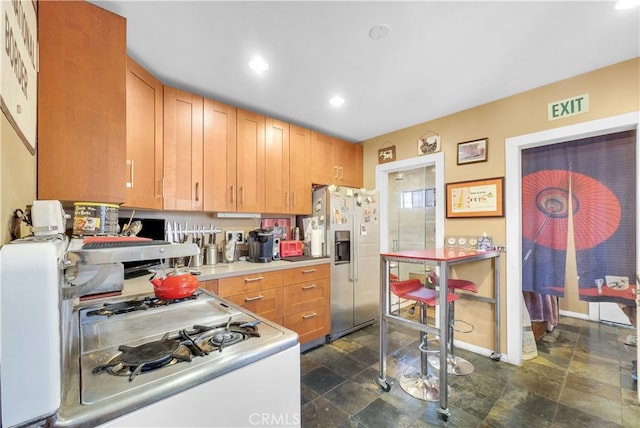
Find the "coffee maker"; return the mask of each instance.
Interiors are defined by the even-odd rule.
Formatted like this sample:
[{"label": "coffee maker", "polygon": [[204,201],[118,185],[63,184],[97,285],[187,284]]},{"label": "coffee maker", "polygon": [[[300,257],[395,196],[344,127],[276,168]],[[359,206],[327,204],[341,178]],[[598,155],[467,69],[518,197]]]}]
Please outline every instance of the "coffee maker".
[{"label": "coffee maker", "polygon": [[260,263],[264,263],[271,262],[273,255],[273,236],[271,232],[264,229],[257,229],[249,232],[247,241],[249,250],[248,259],[249,262]]}]

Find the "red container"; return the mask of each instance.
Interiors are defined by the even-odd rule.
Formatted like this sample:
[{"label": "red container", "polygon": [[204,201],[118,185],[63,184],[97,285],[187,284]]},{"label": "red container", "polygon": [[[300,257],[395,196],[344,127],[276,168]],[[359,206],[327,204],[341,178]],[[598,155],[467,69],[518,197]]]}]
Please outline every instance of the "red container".
[{"label": "red container", "polygon": [[299,256],[303,255],[303,245],[301,241],[290,240],[288,241],[280,241],[280,257],[282,258],[294,256]]}]

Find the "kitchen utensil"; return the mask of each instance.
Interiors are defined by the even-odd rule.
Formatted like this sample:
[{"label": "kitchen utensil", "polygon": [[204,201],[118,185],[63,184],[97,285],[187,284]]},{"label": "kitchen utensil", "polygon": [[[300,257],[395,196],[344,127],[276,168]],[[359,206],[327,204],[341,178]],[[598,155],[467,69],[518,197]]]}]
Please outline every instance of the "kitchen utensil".
[{"label": "kitchen utensil", "polygon": [[212,266],[212,265],[216,265],[218,263],[217,250],[217,245],[215,244],[207,244],[204,246],[205,264],[205,265]]},{"label": "kitchen utensil", "polygon": [[162,277],[153,276],[150,280],[154,287],[154,293],[159,299],[170,300],[185,298],[191,296],[197,289],[199,285],[197,277],[187,272],[175,271],[166,276]]}]

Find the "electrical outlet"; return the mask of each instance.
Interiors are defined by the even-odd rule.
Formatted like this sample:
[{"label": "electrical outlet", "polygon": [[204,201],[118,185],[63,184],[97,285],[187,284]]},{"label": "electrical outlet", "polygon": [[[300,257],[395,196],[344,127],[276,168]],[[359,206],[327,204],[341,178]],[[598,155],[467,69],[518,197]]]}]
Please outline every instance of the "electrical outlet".
[{"label": "electrical outlet", "polygon": [[242,231],[226,231],[225,234],[227,242],[236,241],[234,242],[241,243],[239,244],[244,243],[244,232]]}]

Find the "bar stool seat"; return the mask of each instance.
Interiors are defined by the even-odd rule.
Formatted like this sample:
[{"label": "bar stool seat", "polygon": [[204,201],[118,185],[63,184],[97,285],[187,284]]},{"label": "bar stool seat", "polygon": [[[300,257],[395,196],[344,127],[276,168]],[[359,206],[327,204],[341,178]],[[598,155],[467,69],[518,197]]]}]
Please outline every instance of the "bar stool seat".
[{"label": "bar stool seat", "polygon": [[[403,375],[400,381],[401,388],[408,394],[416,398],[427,401],[440,401],[440,390],[438,377],[434,376],[428,374],[428,362],[426,356],[427,352],[435,352],[427,350],[427,333],[420,331],[421,343],[419,346],[421,353],[421,368],[419,372],[407,374]],[[416,301],[420,303],[420,323],[427,324],[426,310],[426,306],[434,307],[437,302],[437,295],[436,290],[425,288],[419,280],[414,278],[410,280],[390,282],[391,291],[400,298]],[[450,303],[460,298],[455,293],[447,293],[447,301]],[[447,396],[451,395],[451,389],[447,386]]]}]

